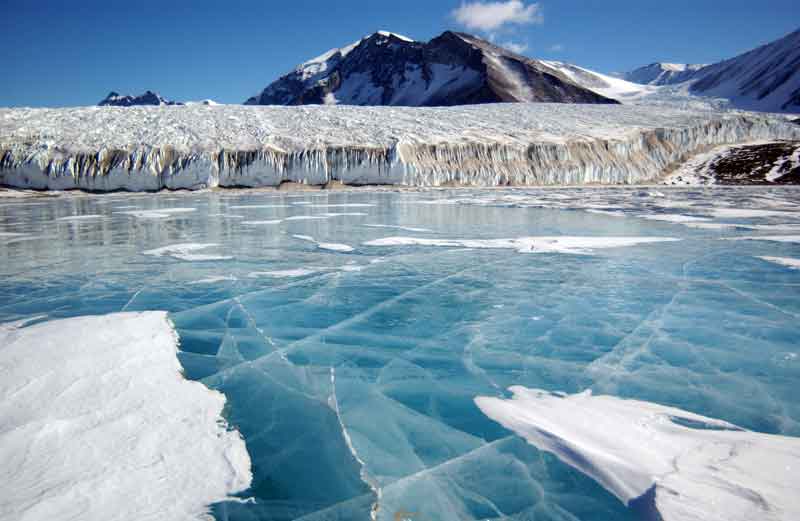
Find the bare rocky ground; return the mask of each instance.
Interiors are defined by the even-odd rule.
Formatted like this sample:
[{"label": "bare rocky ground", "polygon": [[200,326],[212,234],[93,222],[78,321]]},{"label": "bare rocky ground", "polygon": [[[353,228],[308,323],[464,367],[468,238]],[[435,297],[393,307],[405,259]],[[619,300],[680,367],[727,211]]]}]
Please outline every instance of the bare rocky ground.
[{"label": "bare rocky ground", "polygon": [[731,149],[730,153],[714,161],[712,166],[717,184],[800,184],[800,141],[790,141],[744,146]]},{"label": "bare rocky ground", "polygon": [[700,154],[686,162],[679,169],[667,176],[663,182],[670,185],[705,185],[709,184],[728,185],[793,185],[800,184],[800,141],[792,140],[765,142],[730,146],[721,146],[706,153]]}]

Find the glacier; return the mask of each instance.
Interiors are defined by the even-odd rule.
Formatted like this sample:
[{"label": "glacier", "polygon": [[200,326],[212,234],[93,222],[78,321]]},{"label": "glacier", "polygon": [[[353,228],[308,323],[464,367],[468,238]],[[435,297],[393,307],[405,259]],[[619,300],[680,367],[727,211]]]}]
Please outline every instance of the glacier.
[{"label": "glacier", "polygon": [[443,108],[352,107],[344,106],[267,107],[235,106],[92,107],[60,109],[0,109],[0,184],[13,187],[56,190],[81,189],[89,191],[184,189],[223,187],[278,187],[288,183],[294,186],[385,185],[420,187],[609,184],[633,184],[653,181],[698,153],[715,146],[759,140],[800,139],[800,128],[777,116],[658,105],[605,106],[556,104],[500,104]]},{"label": "glacier", "polygon": [[[146,193],[0,192],[0,323],[26,342],[0,340],[0,432],[4,461],[37,463],[3,467],[0,518],[15,518],[39,489],[27,487],[43,475],[88,477],[93,470],[124,472],[116,466],[73,465],[48,474],[40,461],[78,454],[93,419],[111,420],[128,407],[162,423],[130,423],[130,436],[104,436],[126,422],[99,421],[95,440],[114,454],[143,456],[134,467],[147,477],[161,469],[157,454],[175,449],[192,462],[165,457],[175,489],[156,479],[134,480],[130,494],[95,487],[70,504],[92,513],[114,504],[117,520],[142,519],[136,508],[173,507],[222,521],[394,520],[398,515],[421,521],[529,520],[642,521],[670,517],[658,489],[647,488],[671,454],[732,435],[761,450],[779,438],[792,448],[800,437],[800,349],[800,190],[791,186],[648,186],[442,188],[285,191],[241,189]],[[773,459],[750,460],[744,450],[717,474],[698,460],[659,485],[681,484],[680,504],[707,518],[728,511],[705,501],[732,491],[715,488],[720,476],[763,497],[774,520],[793,521],[792,491],[759,476],[786,474]],[[512,392],[538,389],[554,408],[521,428],[477,404],[516,405]],[[584,466],[530,437],[533,428],[562,410],[560,402],[581,404],[557,423],[559,439],[594,450]],[[10,429],[21,412],[35,417],[48,450]],[[251,475],[233,473],[230,463],[246,461]],[[611,429],[585,429],[605,418],[614,425]],[[237,457],[225,462],[225,447],[238,447]],[[619,488],[602,477],[630,477]],[[651,451],[641,440],[650,433],[658,443]]]}]

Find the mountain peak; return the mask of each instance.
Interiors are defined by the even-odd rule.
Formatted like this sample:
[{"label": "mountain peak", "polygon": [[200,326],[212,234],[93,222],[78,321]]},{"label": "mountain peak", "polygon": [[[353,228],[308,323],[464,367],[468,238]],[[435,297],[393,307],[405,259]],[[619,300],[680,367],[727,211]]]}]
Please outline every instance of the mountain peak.
[{"label": "mountain peak", "polygon": [[324,104],[417,106],[439,106],[504,102],[617,103],[573,82],[567,77],[535,60],[528,59],[470,34],[446,31],[425,44],[388,31],[379,31],[342,48],[331,50],[300,65],[293,71],[269,85],[258,95],[247,100],[247,104],[275,105]]},{"label": "mountain peak", "polygon": [[111,91],[108,96],[99,102],[97,106],[119,106],[123,107],[138,106],[183,105],[181,103],[165,99],[158,94],[148,89],[144,94],[136,96],[128,95],[121,95],[115,91]]}]

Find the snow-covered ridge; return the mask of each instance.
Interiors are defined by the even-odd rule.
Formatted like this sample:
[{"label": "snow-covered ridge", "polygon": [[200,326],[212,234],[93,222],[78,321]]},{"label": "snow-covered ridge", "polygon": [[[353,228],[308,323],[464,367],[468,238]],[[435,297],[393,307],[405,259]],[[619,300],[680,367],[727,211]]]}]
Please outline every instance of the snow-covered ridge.
[{"label": "snow-covered ridge", "polygon": [[0,518],[30,521],[58,519],[116,520],[145,519],[189,520],[203,518],[209,505],[249,488],[252,479],[249,454],[238,431],[228,429],[221,416],[226,397],[184,377],[176,355],[178,338],[164,311],[77,317],[22,327],[25,323],[0,324],[0,474]]},{"label": "snow-covered ridge", "polygon": [[0,109],[0,185],[41,189],[136,190],[246,186],[277,186],[284,182],[322,185],[335,180],[349,185],[382,184],[417,186],[467,185],[479,186],[646,182],[658,178],[666,168],[709,146],[763,139],[800,139],[800,127],[782,119],[758,114],[643,106],[546,104],[496,104],[440,108],[316,106],[288,107],[225,106],[93,107],[62,109]]}]

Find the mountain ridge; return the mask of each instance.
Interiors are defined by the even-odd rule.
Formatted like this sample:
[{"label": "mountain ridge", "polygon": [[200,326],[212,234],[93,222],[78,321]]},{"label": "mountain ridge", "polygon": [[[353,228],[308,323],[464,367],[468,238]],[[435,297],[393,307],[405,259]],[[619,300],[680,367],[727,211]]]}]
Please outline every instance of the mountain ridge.
[{"label": "mountain ridge", "polygon": [[537,60],[525,57],[469,34],[447,31],[427,42],[418,42],[394,33],[379,31],[347,46],[329,51],[314,59],[304,62],[245,102],[251,105],[283,105],[328,104],[410,106],[445,106],[503,102],[619,103],[572,81],[569,77]]},{"label": "mountain ridge", "polygon": [[142,94],[137,96],[127,95],[122,95],[112,90],[103,100],[98,103],[98,106],[117,106],[121,107],[140,106],[184,105],[183,103],[165,99],[157,93],[149,90]]},{"label": "mountain ridge", "polygon": [[627,73],[623,76],[630,81],[655,85],[673,85],[692,82],[689,86],[689,93],[703,96],[723,98],[730,100],[731,105],[740,109],[777,112],[800,112],[800,28],[778,39],[731,58],[697,68],[693,70],[689,68],[669,74],[664,73],[653,76],[655,65],[661,66],[665,64],[652,64]]}]

